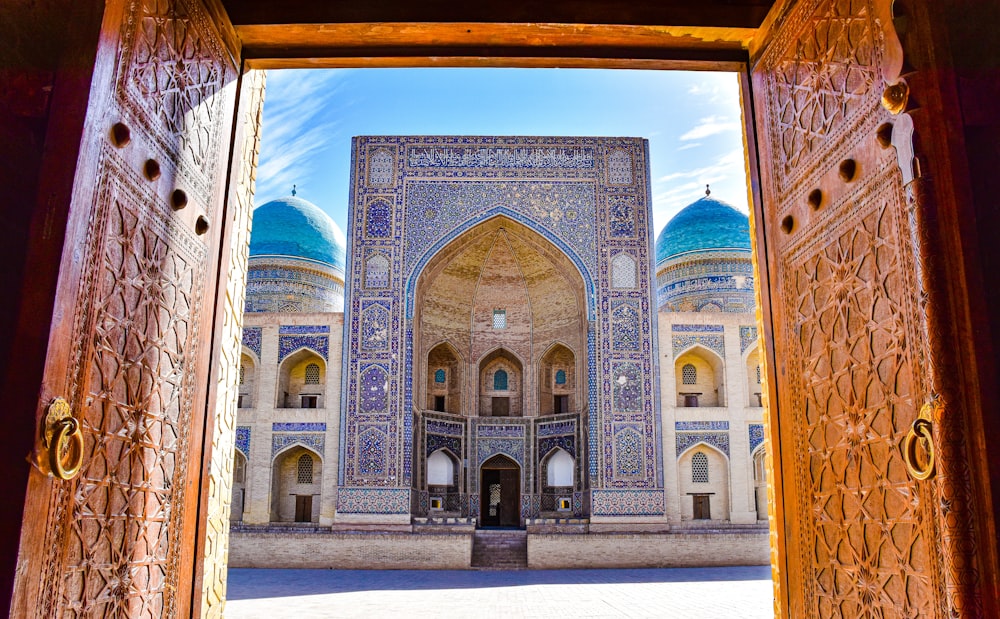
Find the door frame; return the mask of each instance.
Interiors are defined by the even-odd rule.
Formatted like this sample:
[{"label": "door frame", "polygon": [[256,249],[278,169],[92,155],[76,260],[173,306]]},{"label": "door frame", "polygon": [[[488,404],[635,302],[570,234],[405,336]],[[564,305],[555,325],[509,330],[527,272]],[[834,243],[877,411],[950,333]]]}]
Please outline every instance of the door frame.
[{"label": "door frame", "polygon": [[[489,504],[486,490],[485,477],[487,471],[494,471],[500,473],[501,495],[501,501],[500,505],[504,505],[503,496],[503,471],[517,471],[517,479],[513,489],[517,504],[515,526],[521,527],[521,489],[523,482],[524,468],[507,454],[498,453],[490,457],[479,466],[478,476],[480,495],[480,504],[479,527],[488,526],[483,523],[485,515],[485,507]],[[502,462],[506,460],[505,465],[509,462],[510,466],[489,466],[490,462],[495,460]],[[510,526],[499,522],[496,526]]]}]

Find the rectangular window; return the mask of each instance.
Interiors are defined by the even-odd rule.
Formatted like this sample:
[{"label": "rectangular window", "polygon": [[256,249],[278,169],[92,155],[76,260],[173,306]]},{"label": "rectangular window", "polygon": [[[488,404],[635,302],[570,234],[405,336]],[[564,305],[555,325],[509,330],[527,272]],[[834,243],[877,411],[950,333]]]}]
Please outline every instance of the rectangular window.
[{"label": "rectangular window", "polygon": [[242,394],[241,394],[239,395],[238,396],[238,408],[246,408],[248,403],[247,401],[248,397]]},{"label": "rectangular window", "polygon": [[445,396],[434,396],[434,410],[440,412],[445,412]]},{"label": "rectangular window", "polygon": [[495,417],[505,417],[510,416],[510,397],[493,397],[491,404],[491,414]]},{"label": "rectangular window", "polygon": [[492,323],[494,329],[505,329],[507,326],[507,317],[505,309],[493,309],[493,319]]},{"label": "rectangular window", "polygon": [[554,413],[569,413],[569,399],[567,395],[554,395]]},{"label": "rectangular window", "polygon": [[318,407],[318,395],[301,395],[301,408],[307,408],[314,409]]}]

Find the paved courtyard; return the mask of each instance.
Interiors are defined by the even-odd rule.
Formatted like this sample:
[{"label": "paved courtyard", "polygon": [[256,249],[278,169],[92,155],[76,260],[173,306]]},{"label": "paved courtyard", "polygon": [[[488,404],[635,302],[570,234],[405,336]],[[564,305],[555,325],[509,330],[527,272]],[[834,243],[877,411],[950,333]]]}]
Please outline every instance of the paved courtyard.
[{"label": "paved courtyard", "polygon": [[532,571],[385,571],[230,569],[226,613],[227,619],[353,617],[394,617],[400,619],[423,617],[489,618],[552,617],[594,618],[601,617],[729,618],[750,619],[771,617],[772,591],[769,566],[755,567]]}]

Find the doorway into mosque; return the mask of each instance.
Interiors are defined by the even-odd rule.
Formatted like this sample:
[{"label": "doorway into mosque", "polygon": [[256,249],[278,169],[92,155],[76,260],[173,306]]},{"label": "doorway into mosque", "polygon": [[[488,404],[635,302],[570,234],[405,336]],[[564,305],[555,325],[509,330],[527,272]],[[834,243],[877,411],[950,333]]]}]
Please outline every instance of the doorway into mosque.
[{"label": "doorway into mosque", "polygon": [[480,527],[518,527],[520,523],[520,467],[511,459],[502,455],[497,455],[485,462],[481,468],[481,506]]}]

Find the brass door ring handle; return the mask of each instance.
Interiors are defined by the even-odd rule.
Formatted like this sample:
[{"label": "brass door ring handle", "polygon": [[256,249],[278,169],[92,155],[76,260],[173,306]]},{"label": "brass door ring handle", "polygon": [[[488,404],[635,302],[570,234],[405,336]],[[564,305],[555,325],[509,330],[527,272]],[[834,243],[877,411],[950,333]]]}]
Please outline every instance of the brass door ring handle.
[{"label": "brass door ring handle", "polygon": [[37,462],[43,471],[63,480],[73,479],[82,469],[84,457],[84,441],[80,422],[72,415],[69,404],[64,398],[55,398],[47,408],[40,452]]},{"label": "brass door ring handle", "polygon": [[[80,471],[83,464],[84,442],[79,422],[72,416],[59,421],[54,432],[49,451],[49,465],[54,475],[59,478],[65,480],[73,479]],[[62,452],[62,445],[64,440],[69,440],[69,445],[64,456]]]},{"label": "brass door ring handle", "polygon": [[[904,440],[902,454],[908,472],[915,480],[926,480],[934,476],[935,462],[935,455],[932,431],[933,424],[930,418],[932,404],[927,404],[921,409],[920,416],[914,420]],[[917,456],[917,445],[922,443],[926,453],[925,463],[921,463]]]}]

